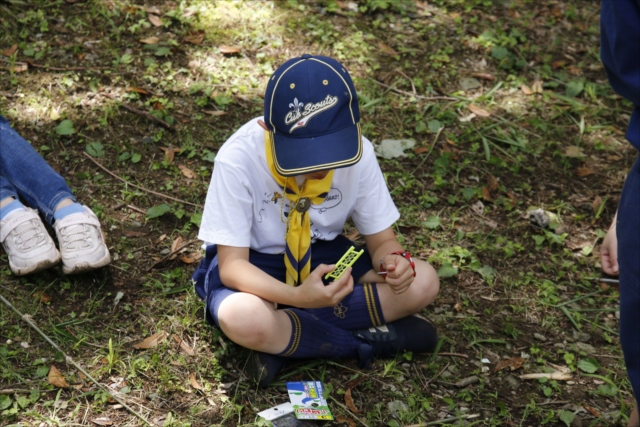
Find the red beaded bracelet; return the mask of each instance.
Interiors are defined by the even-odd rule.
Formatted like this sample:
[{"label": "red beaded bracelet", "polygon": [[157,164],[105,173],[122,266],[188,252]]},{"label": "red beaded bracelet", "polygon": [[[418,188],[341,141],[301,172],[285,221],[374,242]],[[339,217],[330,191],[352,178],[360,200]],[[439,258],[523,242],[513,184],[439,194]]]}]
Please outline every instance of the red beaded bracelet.
[{"label": "red beaded bracelet", "polygon": [[[406,251],[397,251],[389,254],[390,255],[398,255],[404,258],[409,261],[410,265],[413,270],[414,274],[413,275],[415,278],[416,274],[415,264],[412,258],[410,253]],[[383,260],[380,260],[380,272],[382,273],[386,272],[386,268],[385,268]]]}]

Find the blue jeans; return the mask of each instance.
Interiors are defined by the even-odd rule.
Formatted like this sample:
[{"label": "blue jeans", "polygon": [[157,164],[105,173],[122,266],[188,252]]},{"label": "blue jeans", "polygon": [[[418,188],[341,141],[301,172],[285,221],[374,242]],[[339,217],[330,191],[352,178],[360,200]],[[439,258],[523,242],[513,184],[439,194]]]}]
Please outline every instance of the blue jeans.
[{"label": "blue jeans", "polygon": [[618,253],[620,288],[620,340],[630,381],[637,401],[640,402],[640,340],[638,339],[640,330],[640,158],[639,156],[626,179],[619,204],[616,228],[618,243]]},{"label": "blue jeans", "polygon": [[27,205],[38,210],[49,224],[53,224],[53,214],[55,208],[62,199],[70,198],[75,202],[76,200],[64,178],[52,169],[48,164],[35,150],[32,146],[13,129],[5,118],[0,115],[0,201],[8,197],[20,199]]}]

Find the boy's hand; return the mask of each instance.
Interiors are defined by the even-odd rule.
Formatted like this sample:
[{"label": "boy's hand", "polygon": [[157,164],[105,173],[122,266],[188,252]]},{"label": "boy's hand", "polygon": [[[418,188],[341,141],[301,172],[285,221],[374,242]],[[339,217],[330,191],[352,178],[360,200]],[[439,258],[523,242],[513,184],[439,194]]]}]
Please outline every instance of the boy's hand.
[{"label": "boy's hand", "polygon": [[296,299],[297,303],[296,306],[302,308],[320,308],[334,306],[353,291],[354,282],[351,275],[352,267],[347,268],[339,279],[325,286],[322,281],[322,277],[334,269],[336,265],[328,265],[322,264],[315,268],[310,274],[304,282],[295,288],[297,294]]},{"label": "boy's hand", "polygon": [[382,260],[385,270],[386,268],[385,280],[395,294],[400,294],[406,291],[414,280],[414,271],[409,261],[400,255],[388,254]]},{"label": "boy's hand", "polygon": [[600,254],[602,269],[605,273],[612,276],[617,276],[619,273],[617,239],[615,222],[610,228],[605,237],[601,245]]}]

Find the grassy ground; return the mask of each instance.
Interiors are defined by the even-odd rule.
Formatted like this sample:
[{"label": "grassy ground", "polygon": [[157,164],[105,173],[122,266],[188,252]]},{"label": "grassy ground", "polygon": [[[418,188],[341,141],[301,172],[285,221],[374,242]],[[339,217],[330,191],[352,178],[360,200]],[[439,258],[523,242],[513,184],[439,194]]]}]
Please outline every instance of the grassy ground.
[{"label": "grassy ground", "polygon": [[[599,2],[586,0],[494,1],[484,0],[271,2],[0,0],[0,111],[69,182],[79,199],[99,214],[114,261],[110,267],[91,274],[67,277],[57,268],[21,279],[10,274],[5,253],[0,253],[0,295],[35,323],[58,349],[5,304],[0,304],[0,425],[76,425],[144,426],[266,425],[255,417],[257,412],[289,400],[282,386],[287,379],[322,379],[330,388],[329,401],[337,420],[328,424],[348,426],[469,425],[506,426],[599,426],[623,424],[632,399],[619,348],[616,288],[599,283],[598,246],[614,214],[624,177],[636,155],[623,138],[631,106],[612,93],[599,60]],[[379,159],[402,216],[396,228],[407,249],[438,267],[443,289],[435,304],[424,312],[438,324],[443,338],[437,355],[400,355],[394,360],[381,360],[372,371],[358,370],[352,361],[303,361],[290,367],[274,386],[261,390],[250,385],[243,372],[247,354],[205,323],[201,303],[188,282],[200,256],[197,227],[216,151],[235,128],[262,112],[262,93],[268,76],[286,59],[307,52],[338,57],[350,70],[359,91],[364,133],[377,144],[386,139],[414,139],[415,145],[404,158]],[[540,208],[552,221],[546,229],[530,224],[529,211]],[[522,375],[566,371],[564,379],[527,379]]]}]

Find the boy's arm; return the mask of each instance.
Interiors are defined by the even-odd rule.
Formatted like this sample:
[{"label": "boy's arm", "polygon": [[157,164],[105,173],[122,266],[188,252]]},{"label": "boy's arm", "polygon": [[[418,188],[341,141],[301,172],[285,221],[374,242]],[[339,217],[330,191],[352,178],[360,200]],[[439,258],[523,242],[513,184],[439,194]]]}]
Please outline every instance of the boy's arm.
[{"label": "boy's arm", "polygon": [[373,267],[376,271],[380,271],[380,263],[384,265],[386,271],[385,280],[396,294],[402,293],[410,286],[413,281],[415,272],[410,263],[407,259],[399,255],[394,255],[393,252],[400,252],[404,251],[403,247],[399,243],[392,228],[390,227],[380,232],[364,236],[366,245],[373,262]]},{"label": "boy's arm", "polygon": [[325,274],[333,270],[334,266],[322,264],[315,269],[303,283],[296,287],[290,286],[272,277],[249,262],[249,248],[218,245],[218,258],[220,277],[224,285],[235,290],[253,294],[268,301],[274,302],[300,308],[316,308],[334,306],[353,290],[353,281],[349,269],[337,280],[325,286],[321,279]]}]

